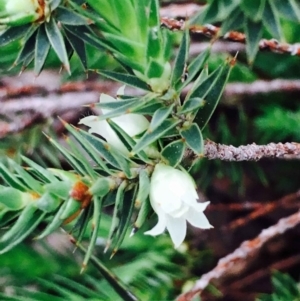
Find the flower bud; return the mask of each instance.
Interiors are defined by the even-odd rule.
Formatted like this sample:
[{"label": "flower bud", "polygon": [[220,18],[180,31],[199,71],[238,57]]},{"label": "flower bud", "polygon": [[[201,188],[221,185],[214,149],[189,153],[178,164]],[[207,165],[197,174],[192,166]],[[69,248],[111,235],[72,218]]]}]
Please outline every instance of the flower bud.
[{"label": "flower bud", "polygon": [[212,227],[203,212],[209,203],[210,202],[200,203],[197,202],[198,197],[193,180],[187,173],[169,166],[162,164],[157,164],[152,175],[150,187],[150,202],[154,211],[155,211],[158,216],[158,223],[154,228],[146,232],[144,234],[155,236],[163,233],[166,228],[169,232],[175,248],[179,247],[183,241],[186,235],[186,220],[195,227],[206,229],[212,228]]},{"label": "flower bud", "polygon": [[48,18],[50,14],[50,9],[49,5],[46,0],[0,0],[0,24],[13,25],[18,25],[16,26],[22,25],[33,22],[40,21]]}]

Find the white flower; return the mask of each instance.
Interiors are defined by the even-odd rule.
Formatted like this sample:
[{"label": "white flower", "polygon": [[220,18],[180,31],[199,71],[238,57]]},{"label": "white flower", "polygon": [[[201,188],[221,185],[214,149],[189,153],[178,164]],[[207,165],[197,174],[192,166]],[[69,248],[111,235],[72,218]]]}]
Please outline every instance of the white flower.
[{"label": "white flower", "polygon": [[206,208],[209,202],[201,203],[197,202],[198,197],[193,180],[190,177],[187,173],[163,164],[157,164],[152,175],[150,189],[150,201],[152,206],[158,217],[158,222],[154,228],[149,231],[145,232],[145,234],[155,236],[163,233],[166,227],[169,232],[175,248],[179,247],[186,235],[186,220],[192,225],[199,228],[206,229],[212,228],[212,227],[203,212]]},{"label": "white flower", "polygon": [[[129,152],[123,143],[111,127],[106,120],[99,120],[99,117],[91,115],[80,120],[79,124],[83,124],[90,127],[89,132],[98,134],[105,138],[108,143],[117,149],[126,156]],[[145,131],[149,126],[149,122],[144,116],[136,114],[128,114],[112,118],[110,119],[114,122],[121,128],[131,137],[133,137]],[[116,99],[110,96],[105,94],[101,94],[100,99],[100,103],[110,102],[113,101],[117,101]],[[118,90],[117,95],[123,94],[124,87],[122,87]],[[102,109],[103,114],[109,113],[110,110],[106,109]]]}]

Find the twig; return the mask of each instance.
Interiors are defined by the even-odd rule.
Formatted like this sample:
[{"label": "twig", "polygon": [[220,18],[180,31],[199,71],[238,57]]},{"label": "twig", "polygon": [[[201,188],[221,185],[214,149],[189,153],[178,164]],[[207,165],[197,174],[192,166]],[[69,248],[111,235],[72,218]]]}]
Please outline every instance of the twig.
[{"label": "twig", "polygon": [[[213,39],[220,38],[227,40],[241,43],[246,44],[246,37],[244,33],[233,31],[228,32],[223,35],[220,34],[220,27],[215,26],[210,24],[202,25],[189,25],[183,20],[177,21],[179,20],[163,17],[161,19],[161,25],[166,27],[171,30],[183,30],[188,28],[190,32],[200,34]],[[276,53],[293,55],[300,56],[300,44],[295,44],[281,43],[275,39],[262,39],[259,43],[259,50],[268,50]]]},{"label": "twig", "polygon": [[296,158],[300,158],[300,143],[270,143],[266,145],[256,145],[255,143],[243,146],[236,147],[229,145],[218,144],[212,141],[208,140],[205,143],[204,156],[211,160],[214,159],[218,159],[226,161],[257,161],[263,158],[281,158],[287,156]]},{"label": "twig", "polygon": [[261,269],[249,275],[230,284],[230,289],[235,290],[240,290],[248,286],[255,281],[257,281],[264,277],[268,276],[272,270],[278,270],[282,271],[294,266],[300,262],[300,254],[296,254],[289,257],[272,264],[266,268]]},{"label": "twig", "polygon": [[241,264],[246,261],[254,255],[257,250],[258,250],[266,243],[271,239],[276,236],[282,234],[288,230],[297,226],[300,222],[300,211],[285,218],[280,219],[278,223],[268,228],[263,230],[256,238],[243,242],[234,252],[219,260],[218,264],[214,269],[207,273],[202,276],[195,284],[192,289],[178,297],[176,301],[190,301],[196,295],[200,294],[208,285],[211,281],[215,279],[219,279],[226,274],[230,273],[230,272],[236,265]]},{"label": "twig", "polygon": [[[281,206],[291,205],[291,203],[297,201],[300,197],[300,190],[298,191],[290,194],[283,197],[278,200],[263,204],[261,204],[262,206],[256,209],[245,217],[239,218],[237,219],[225,226],[225,229],[228,230],[228,229],[232,230],[236,228],[244,225],[251,221],[271,212],[277,209]],[[298,206],[300,205],[298,204],[294,204]]]}]

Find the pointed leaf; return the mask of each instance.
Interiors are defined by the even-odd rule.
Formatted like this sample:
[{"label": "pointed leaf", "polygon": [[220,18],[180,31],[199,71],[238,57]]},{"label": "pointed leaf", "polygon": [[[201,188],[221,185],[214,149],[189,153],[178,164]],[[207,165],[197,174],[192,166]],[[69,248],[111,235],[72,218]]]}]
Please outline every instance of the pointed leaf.
[{"label": "pointed leaf", "polygon": [[[108,120],[108,122],[119,138],[125,146],[129,152],[131,151],[136,144],[136,143],[133,138],[132,138],[121,128],[115,123],[111,120]],[[147,163],[151,164],[153,162],[150,160],[149,159],[144,151],[140,151],[137,155],[138,155],[140,159]]]},{"label": "pointed leaf", "polygon": [[[230,72],[235,62],[235,58],[230,61],[225,63],[225,66],[221,68],[219,75],[213,83],[213,85],[204,93],[203,97],[205,100],[205,104],[199,110],[196,116],[197,121],[196,122],[199,126],[201,130],[205,127],[212,115],[220,99],[230,74]],[[203,84],[204,87],[204,81]]]},{"label": "pointed leaf", "polygon": [[113,239],[115,235],[120,224],[121,216],[122,216],[122,212],[121,210],[123,206],[124,197],[125,189],[127,186],[127,182],[123,181],[121,185],[119,187],[117,191],[114,209],[113,214],[112,221],[109,233],[108,238],[104,252],[106,252],[110,247]]},{"label": "pointed leaf", "polygon": [[35,75],[39,75],[45,63],[45,61],[49,52],[50,48],[50,43],[46,34],[44,26],[40,26],[38,32],[36,39],[35,48],[34,68]]},{"label": "pointed leaf", "polygon": [[189,49],[189,31],[185,29],[179,48],[177,56],[175,60],[175,61],[171,78],[171,82],[174,88],[177,83],[179,81],[180,81],[184,72],[186,62],[188,57]]},{"label": "pointed leaf", "polygon": [[136,145],[133,150],[132,153],[136,153],[142,150],[149,145],[160,138],[161,137],[166,133],[177,126],[181,121],[179,120],[173,120],[167,119],[159,126],[153,131],[151,132],[147,131],[141,138]]},{"label": "pointed leaf", "polygon": [[92,230],[93,228],[92,236],[90,240],[88,248],[82,264],[83,269],[84,268],[86,267],[94,249],[98,235],[100,225],[101,209],[102,211],[103,198],[96,197],[94,198],[93,199],[94,208],[93,213],[93,218],[92,225],[93,223]]},{"label": "pointed leaf", "polygon": [[296,22],[299,22],[300,20],[300,8],[299,3],[298,3],[294,0],[289,0],[285,1],[279,0],[273,0],[274,4],[274,5],[279,13],[280,14],[286,18]]},{"label": "pointed leaf", "polygon": [[63,24],[80,26],[81,25],[89,25],[89,21],[84,17],[65,7],[59,6],[55,11],[55,19]]},{"label": "pointed leaf", "polygon": [[51,18],[50,21],[45,23],[45,27],[47,35],[52,47],[57,55],[59,59],[63,64],[68,73],[70,73],[70,69],[69,60],[64,40],[59,28],[58,27],[54,18]]},{"label": "pointed leaf", "polygon": [[68,31],[65,31],[65,34],[70,44],[74,50],[77,54],[80,61],[85,71],[86,69],[87,71],[87,57],[86,53],[85,44],[83,40],[79,38],[75,35]]},{"label": "pointed leaf", "polygon": [[252,64],[254,60],[257,53],[259,47],[259,43],[262,36],[263,30],[262,22],[255,22],[248,18],[249,19],[245,19],[245,23],[244,25],[246,36],[246,42],[247,40],[246,47],[246,51],[248,56],[248,60],[250,64]]},{"label": "pointed leaf", "polygon": [[210,47],[209,47],[198,55],[189,65],[187,69],[188,74],[187,77],[184,82],[180,83],[178,89],[181,90],[189,84],[195,77],[204,66],[209,56],[210,52]]},{"label": "pointed leaf", "polygon": [[193,150],[194,153],[199,156],[202,155],[203,155],[204,149],[204,144],[202,134],[197,124],[193,123],[190,127],[181,131],[180,132],[181,135],[188,147]]},{"label": "pointed leaf", "polygon": [[174,104],[172,104],[172,105],[158,109],[154,114],[151,121],[148,132],[149,131],[153,131],[165,121],[169,116],[173,110],[174,106]]},{"label": "pointed leaf", "polygon": [[161,154],[163,158],[167,160],[168,165],[175,167],[181,162],[186,148],[184,142],[181,140],[176,140],[178,141],[174,141],[169,144],[163,149]]},{"label": "pointed leaf", "polygon": [[197,98],[198,97],[194,98],[190,98],[186,100],[180,110],[180,113],[184,114],[190,112],[197,110],[203,106],[204,106],[205,102],[205,100],[201,98]]},{"label": "pointed leaf", "polygon": [[121,82],[127,85],[141,89],[148,91],[152,91],[151,90],[147,84],[135,76],[111,71],[106,71],[102,70],[104,71],[96,71],[100,74],[104,76],[113,80]]},{"label": "pointed leaf", "polygon": [[0,35],[0,46],[4,46],[13,42],[22,37],[26,36],[31,27],[35,27],[35,26],[30,24],[26,24],[26,25],[19,26],[15,26],[9,27]]},{"label": "pointed leaf", "polygon": [[267,0],[266,3],[263,15],[263,22],[274,38],[280,40],[282,36],[282,32],[279,18],[278,13],[275,9],[273,2],[273,0]]},{"label": "pointed leaf", "polygon": [[150,191],[150,180],[148,172],[144,169],[140,171],[139,176],[139,183],[137,195],[134,203],[135,207],[139,209],[144,201],[148,198]]},{"label": "pointed leaf", "polygon": [[58,180],[51,172],[37,164],[33,161],[26,157],[22,156],[21,155],[22,160],[26,163],[35,171],[36,171],[38,175],[48,183],[51,182],[58,182]]},{"label": "pointed leaf", "polygon": [[64,212],[67,202],[63,202],[63,203],[57,212],[54,217],[52,217],[51,221],[40,235],[35,238],[38,239],[42,239],[52,233],[60,227],[63,222],[64,221],[60,218],[62,213],[63,212]]}]

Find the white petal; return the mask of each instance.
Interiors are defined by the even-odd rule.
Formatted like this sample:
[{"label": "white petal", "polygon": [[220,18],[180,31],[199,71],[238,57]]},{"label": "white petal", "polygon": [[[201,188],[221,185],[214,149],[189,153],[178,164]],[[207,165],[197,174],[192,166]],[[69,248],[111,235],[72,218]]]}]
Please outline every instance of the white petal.
[{"label": "white petal", "polygon": [[85,117],[80,120],[79,123],[79,124],[83,124],[90,127],[97,122],[98,122],[98,116],[92,115]]},{"label": "white petal", "polygon": [[124,86],[121,86],[118,90],[116,94],[117,94],[117,98],[119,96],[121,96],[125,94],[125,89],[126,85],[122,85]]},{"label": "white petal", "polygon": [[211,225],[210,224],[204,213],[195,211],[193,208],[190,208],[188,212],[187,212],[185,216],[188,222],[195,227],[201,228],[204,229],[209,229],[214,227]]},{"label": "white petal", "polygon": [[113,118],[112,117],[113,123],[114,122],[126,132],[129,136],[133,137],[143,132],[148,129],[149,125],[149,122],[144,116],[136,114],[126,114],[121,116],[120,116]]},{"label": "white petal", "polygon": [[163,233],[166,227],[166,216],[163,214],[158,216],[158,223],[150,230],[144,233],[146,235],[150,235],[155,236]]},{"label": "white petal", "polygon": [[105,103],[115,101],[117,100],[111,96],[104,93],[103,92],[100,96],[100,103]]},{"label": "white petal", "polygon": [[198,203],[199,202],[191,204],[191,207],[198,212],[203,212],[207,207],[210,203],[211,202],[204,202]]},{"label": "white petal", "polygon": [[179,247],[184,240],[184,239],[186,235],[186,228],[187,228],[186,224],[186,220],[183,218],[174,218],[170,216],[167,216],[167,228],[169,232],[175,248]]}]

